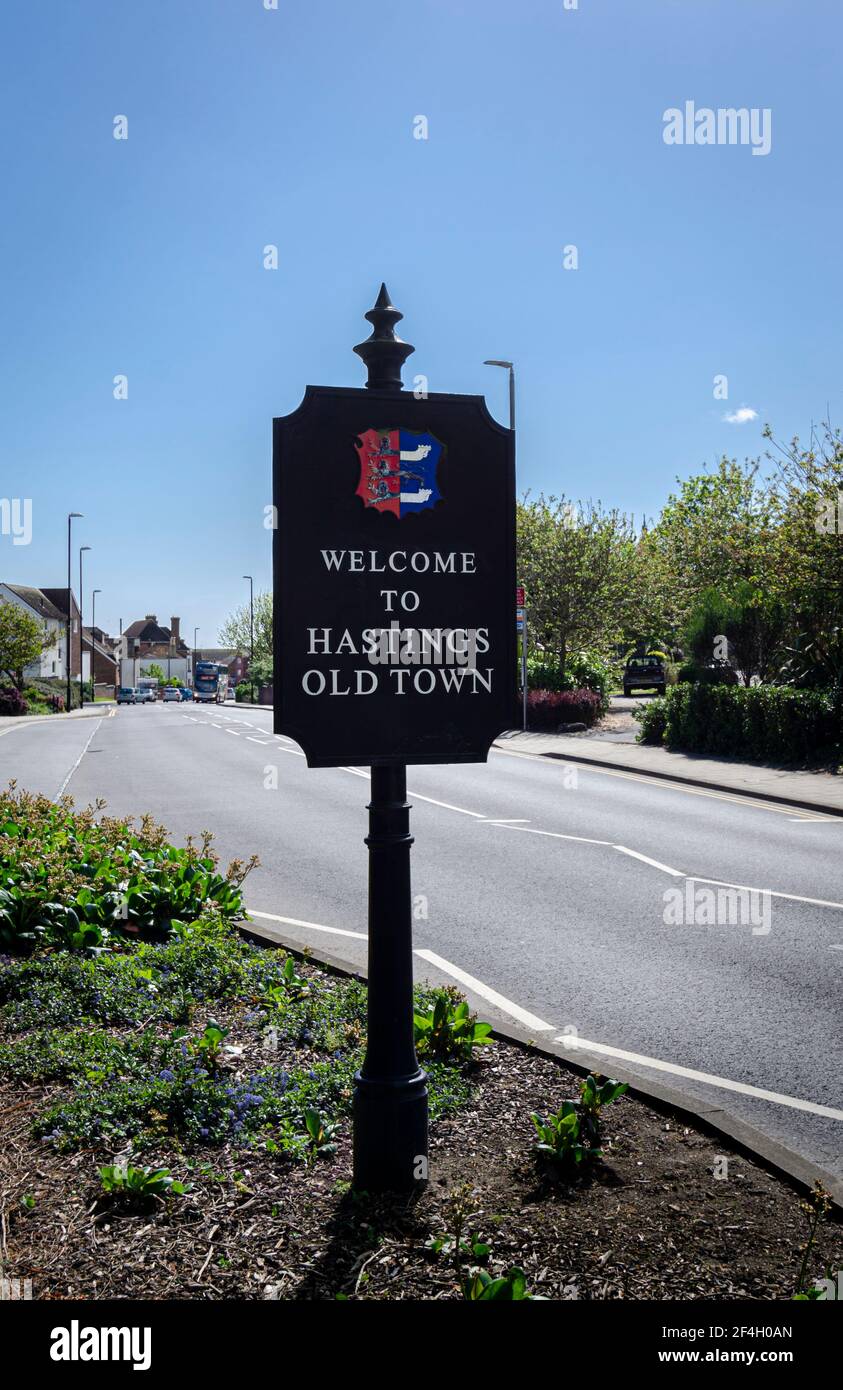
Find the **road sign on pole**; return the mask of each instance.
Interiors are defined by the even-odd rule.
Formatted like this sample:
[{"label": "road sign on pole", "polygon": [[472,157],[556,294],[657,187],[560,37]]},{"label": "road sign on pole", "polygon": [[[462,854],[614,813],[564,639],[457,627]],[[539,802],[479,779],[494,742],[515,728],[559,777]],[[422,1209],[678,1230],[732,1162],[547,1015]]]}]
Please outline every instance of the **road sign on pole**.
[{"label": "road sign on pole", "polygon": [[432,393],[421,399],[402,389],[401,367],[413,348],[394,334],[400,315],[384,287],[367,317],[374,332],[354,349],[369,369],[366,389],[308,387],[297,411],[274,421],[274,595],[275,731],[299,742],[311,767],[366,765],[372,767],[369,824],[369,1015],[366,1057],[355,1083],[355,1187],[372,1191],[413,1189],[427,1174],[427,1090],[413,1046],[409,804],[406,799],[406,764],[485,761],[495,736],[514,724],[516,639],[510,608],[515,579],[514,433],[494,422],[481,397]]}]

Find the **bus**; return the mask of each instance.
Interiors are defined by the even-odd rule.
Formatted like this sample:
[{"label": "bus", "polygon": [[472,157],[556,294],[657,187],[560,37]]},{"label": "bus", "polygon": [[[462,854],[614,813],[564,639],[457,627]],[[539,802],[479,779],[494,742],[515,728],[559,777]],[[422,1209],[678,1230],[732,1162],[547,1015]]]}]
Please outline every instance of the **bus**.
[{"label": "bus", "polygon": [[226,699],[228,688],[228,668],[223,664],[207,661],[197,661],[194,670],[194,702],[208,702],[223,703]]}]

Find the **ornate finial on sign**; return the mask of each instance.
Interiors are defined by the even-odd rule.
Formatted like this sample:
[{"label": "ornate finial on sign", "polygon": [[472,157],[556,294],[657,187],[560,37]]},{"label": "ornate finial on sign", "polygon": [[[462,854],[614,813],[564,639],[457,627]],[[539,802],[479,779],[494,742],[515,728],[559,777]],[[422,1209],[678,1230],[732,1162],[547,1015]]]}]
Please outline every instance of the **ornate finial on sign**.
[{"label": "ornate finial on sign", "polygon": [[386,391],[399,391],[403,389],[401,373],[405,359],[415,350],[412,345],[403,341],[395,334],[394,327],[404,316],[392,305],[386,286],[382,284],[377,300],[373,308],[364,315],[373,326],[373,332],[367,340],[355,346],[353,350],[362,358],[368,370],[367,389]]}]

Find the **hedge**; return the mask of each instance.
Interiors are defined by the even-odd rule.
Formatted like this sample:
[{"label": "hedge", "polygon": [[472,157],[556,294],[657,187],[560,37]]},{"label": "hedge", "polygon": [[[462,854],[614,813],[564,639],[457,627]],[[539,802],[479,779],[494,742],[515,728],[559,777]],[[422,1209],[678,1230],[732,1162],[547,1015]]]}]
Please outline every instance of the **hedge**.
[{"label": "hedge", "polygon": [[601,699],[597,692],[587,689],[557,692],[546,690],[528,690],[527,711],[529,728],[555,730],[562,723],[582,722],[589,727],[595,722],[601,710]]},{"label": "hedge", "polygon": [[664,696],[648,703],[639,714],[641,725],[638,742],[662,745],[686,751],[764,761],[806,761],[826,752],[843,752],[843,733],[831,693],[762,685],[748,688],[719,685],[683,684],[669,689]]}]

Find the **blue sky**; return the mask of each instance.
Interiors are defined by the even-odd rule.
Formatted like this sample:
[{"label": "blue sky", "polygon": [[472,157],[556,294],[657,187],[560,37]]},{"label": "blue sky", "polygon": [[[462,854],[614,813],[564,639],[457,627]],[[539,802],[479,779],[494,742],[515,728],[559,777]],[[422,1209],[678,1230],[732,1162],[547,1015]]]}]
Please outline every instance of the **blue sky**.
[{"label": "blue sky", "polygon": [[[786,438],[825,414],[842,421],[839,58],[843,13],[835,0],[583,0],[571,11],[559,0],[279,0],[275,11],[259,0],[5,0],[0,25],[0,106],[2,333],[0,344],[0,497],[32,497],[33,539],[25,547],[0,534],[0,580],[62,585],[66,511],[83,511],[74,541],[91,545],[85,585],[99,587],[97,618],[111,631],[150,611],[211,643],[226,612],[248,597],[243,572],[269,587],[270,419],[296,407],[306,383],[363,385],[363,368],[350,349],[368,330],[362,318],[384,278],[416,350],[404,374],[425,373],[431,389],[485,393],[492,413],[506,420],[506,374],[482,365],[484,357],[512,357],[518,366],[519,487],[596,498],[639,515],[657,512],[674,479],[728,454],[758,454],[764,421]],[[759,157],[746,146],[666,146],[662,114],[691,100],[699,107],[770,108],[773,148]],[[265,245],[278,245],[279,270],[263,269]],[[128,376],[128,400],[112,399],[115,375]],[[128,140],[113,140],[114,116],[128,116]],[[728,376],[728,401],[713,398],[713,377]],[[743,406],[758,413],[744,425],[723,420]],[[563,268],[563,247],[577,246],[578,269]],[[428,139],[413,138],[415,116],[427,116]]]}]

